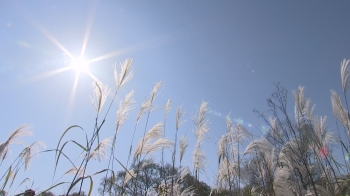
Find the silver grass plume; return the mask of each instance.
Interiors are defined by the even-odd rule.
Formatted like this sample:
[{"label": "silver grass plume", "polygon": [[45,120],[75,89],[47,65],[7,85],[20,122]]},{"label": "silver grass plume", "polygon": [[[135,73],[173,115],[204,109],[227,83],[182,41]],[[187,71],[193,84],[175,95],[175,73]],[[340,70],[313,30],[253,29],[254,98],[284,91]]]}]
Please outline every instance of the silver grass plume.
[{"label": "silver grass plume", "polygon": [[314,121],[314,125],[315,135],[316,137],[314,141],[312,146],[313,148],[317,148],[317,151],[316,151],[321,158],[327,155],[328,153],[328,145],[331,143],[335,143],[339,141],[338,137],[332,132],[326,131],[326,117],[321,117],[319,118],[315,117],[313,123]]},{"label": "silver grass plume", "polygon": [[104,139],[103,139],[94,150],[95,151],[92,151],[89,157],[89,159],[91,159],[98,160],[100,163],[102,157],[103,158],[107,158],[107,150],[110,146],[111,148],[111,137],[109,137]]},{"label": "silver grass plume", "polygon": [[341,124],[349,130],[350,126],[350,124],[348,116],[348,112],[342,105],[341,100],[337,93],[335,91],[331,90],[331,99],[333,112],[335,116],[341,123]]},{"label": "silver grass plume", "polygon": [[162,84],[161,80],[160,82],[157,82],[154,87],[150,95],[150,105],[152,106],[155,99],[157,95],[157,93],[159,89],[162,85]]},{"label": "silver grass plume", "polygon": [[202,142],[203,143],[208,131],[208,120],[206,117],[208,110],[207,106],[208,102],[203,101],[201,104],[197,118],[195,117],[191,118],[196,126],[196,130],[194,134],[197,140],[196,141],[195,148],[193,152],[193,161],[194,169],[196,173],[195,175],[197,180],[198,180],[198,171],[204,170],[206,162],[206,158],[205,153],[202,151],[201,146]]},{"label": "silver grass plume", "polygon": [[129,111],[135,107],[132,104],[135,102],[133,98],[134,92],[133,90],[125,96],[124,101],[120,103],[119,108],[117,112],[117,118],[116,127],[116,131],[118,131],[121,125],[127,120],[127,116]]},{"label": "silver grass plume", "polygon": [[116,85],[116,89],[117,91],[127,82],[133,77],[133,70],[131,69],[132,59],[126,59],[122,65],[121,63],[121,71],[119,74],[118,72],[115,64],[114,69],[114,77]]},{"label": "silver grass plume", "polygon": [[146,100],[142,103],[136,122],[137,120],[137,124],[141,118],[147,111],[152,112],[152,109],[153,103],[156,97],[157,93],[159,89],[162,84],[161,82],[157,82],[154,87],[151,93],[150,94],[150,99],[144,99]]},{"label": "silver grass plume", "polygon": [[[190,186],[184,189],[185,181],[185,179],[187,175],[191,175],[191,173],[188,167],[187,166],[185,167],[181,167],[176,174],[177,178],[172,187],[163,182],[158,186],[158,190],[162,190],[159,192],[164,193],[171,193],[172,190],[172,195],[181,196],[190,196],[194,195],[195,191],[194,187],[192,186]],[[155,195],[156,195],[156,193],[152,194]]]},{"label": "silver grass plume", "polygon": [[182,135],[180,138],[179,142],[180,144],[180,163],[181,163],[185,152],[188,146],[188,138],[186,136]]},{"label": "silver grass plume", "polygon": [[280,141],[282,137],[281,136],[281,132],[277,123],[277,117],[269,117],[270,128],[271,136],[277,140],[278,141]]},{"label": "silver grass plume", "polygon": [[247,146],[245,150],[244,155],[246,154],[250,154],[258,152],[261,152],[266,154],[271,152],[273,148],[272,144],[265,138],[261,138],[253,141]]},{"label": "silver grass plume", "polygon": [[141,169],[145,168],[150,165],[153,164],[154,164],[154,157],[149,157],[151,158],[148,158],[144,160],[140,163],[141,165],[140,169],[141,167]]},{"label": "silver grass plume", "polygon": [[227,158],[223,158],[219,165],[218,173],[215,181],[216,186],[219,191],[227,187],[228,187],[228,182],[230,177],[231,178],[233,176],[237,176],[238,174],[238,164],[236,163],[230,163],[228,159]]},{"label": "silver grass plume", "polygon": [[139,113],[136,122],[137,120],[137,124],[143,115],[144,113],[145,115],[146,111],[150,110],[151,106],[151,105],[150,101],[146,99],[141,105]]},{"label": "silver grass plume", "polygon": [[341,79],[343,92],[346,92],[350,84],[350,71],[348,66],[350,61],[350,60],[347,60],[345,58],[341,64]]},{"label": "silver grass plume", "polygon": [[85,175],[86,168],[81,168],[79,171],[78,168],[74,167],[72,168],[67,171],[66,171],[64,175],[69,174],[73,174],[73,175],[77,174],[78,177],[83,177],[84,173]]},{"label": "silver grass plume", "polygon": [[127,170],[126,173],[123,183],[123,186],[125,186],[128,181],[129,181],[136,176],[136,174],[134,170],[135,169],[129,169],[131,170]]},{"label": "silver grass plume", "polygon": [[[206,158],[205,154],[202,150],[201,148],[196,146],[193,153],[193,159],[194,163],[193,161],[194,168],[198,176],[198,173],[200,171],[204,171],[204,169],[206,165]],[[196,176],[197,179],[199,177],[197,176]]]},{"label": "silver grass plume", "polygon": [[235,138],[236,136],[236,138],[239,143],[244,140],[248,139],[248,140],[252,138],[251,132],[250,134],[249,131],[241,124],[237,124],[234,128],[234,129],[236,133]]},{"label": "silver grass plume", "polygon": [[305,105],[304,95],[305,87],[301,86],[299,86],[297,91],[293,90],[292,91],[293,96],[294,98],[295,104],[299,111],[304,111]]},{"label": "silver grass plume", "polygon": [[219,148],[218,153],[218,163],[220,163],[220,161],[226,157],[226,145],[228,141],[227,135],[225,134],[223,135],[222,135],[220,139],[218,144]]},{"label": "silver grass plume", "polygon": [[25,148],[24,149],[20,154],[19,156],[25,161],[25,169],[26,171],[29,167],[31,161],[34,155],[39,155],[39,148],[41,147],[46,148],[46,146],[44,142],[37,141],[39,142],[35,142]]},{"label": "silver grass plume", "polygon": [[[140,140],[136,149],[134,155],[135,158],[145,153],[148,154],[155,150],[156,150],[160,147],[164,147],[162,146],[163,144],[165,148],[170,147],[167,145],[173,142],[168,141],[170,142],[163,141],[167,139],[165,139],[161,138],[163,137],[163,123],[159,122],[161,123],[158,123],[146,133],[144,137]],[[155,142],[158,141],[157,143]],[[152,142],[153,140],[153,144]]]},{"label": "silver grass plume", "polygon": [[1,143],[0,144],[0,159],[2,160],[5,158],[8,151],[8,148],[10,144],[23,144],[24,142],[20,140],[20,137],[29,136],[33,135],[32,134],[32,132],[28,130],[31,128],[28,126],[23,125],[19,127],[13,132],[12,132],[5,142]]},{"label": "silver grass plume", "polygon": [[171,101],[169,98],[165,106],[165,115],[164,113],[166,119],[167,116],[169,111],[170,111],[171,107]]},{"label": "silver grass plume", "polygon": [[109,93],[110,93],[110,88],[109,90],[108,85],[103,85],[103,83],[98,81],[94,81],[92,84],[93,92],[94,92],[94,96],[92,98],[90,95],[90,100],[91,102],[94,106],[98,114],[100,112],[106,100]]},{"label": "silver grass plume", "polygon": [[314,107],[315,106],[311,106],[311,100],[308,98],[304,98],[305,96],[305,87],[299,86],[297,91],[293,90],[292,91],[295,103],[295,118],[298,128],[299,126],[300,128],[304,121],[302,120],[305,119],[312,120],[312,114]]},{"label": "silver grass plume", "polygon": [[145,150],[145,154],[149,154],[157,151],[163,149],[161,148],[165,148],[169,149],[173,147],[174,145],[174,143],[173,142],[169,140],[164,138],[161,138],[157,140],[152,144],[148,144],[150,145],[146,144],[144,147],[143,153]]},{"label": "silver grass plume", "polygon": [[186,121],[184,120],[182,120],[182,118],[185,113],[180,110],[182,110],[182,106],[180,106],[177,108],[176,119],[176,130],[178,130],[181,125]]}]

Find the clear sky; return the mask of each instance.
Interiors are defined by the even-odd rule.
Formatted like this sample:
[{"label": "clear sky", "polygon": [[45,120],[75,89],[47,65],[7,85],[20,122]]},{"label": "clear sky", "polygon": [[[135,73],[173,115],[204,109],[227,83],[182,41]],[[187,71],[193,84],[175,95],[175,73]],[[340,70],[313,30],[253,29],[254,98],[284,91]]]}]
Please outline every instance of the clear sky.
[{"label": "clear sky", "polygon": [[[345,58],[350,58],[350,18],[348,10],[350,2],[345,1],[145,1],[63,1],[39,0],[35,1],[0,1],[0,103],[1,143],[18,126],[24,124],[32,125],[35,136],[23,139],[28,143],[39,140],[45,142],[48,150],[55,148],[60,136],[67,127],[77,124],[83,127],[87,133],[91,133],[94,125],[95,111],[89,100],[92,90],[91,85],[93,78],[85,72],[81,72],[77,81],[75,69],[57,72],[71,65],[69,54],[78,57],[84,47],[85,59],[96,59],[89,66],[89,70],[97,79],[111,87],[114,93],[113,64],[122,62],[127,58],[132,58],[135,72],[134,78],[122,89],[113,106],[101,133],[102,138],[114,135],[117,106],[126,93],[135,90],[136,108],[131,112],[127,122],[118,133],[116,149],[121,161],[125,162],[132,132],[139,106],[158,80],[165,84],[156,100],[155,105],[164,106],[168,98],[172,100],[172,108],[166,126],[166,136],[173,138],[175,127],[174,119],[177,107],[181,105],[187,111],[184,117],[187,121],[180,129],[179,134],[186,134],[191,141],[183,162],[191,167],[194,142],[192,131],[195,127],[191,120],[202,100],[209,102],[210,137],[204,145],[204,150],[208,157],[208,167],[206,175],[202,175],[201,179],[211,184],[216,171],[216,155],[218,138],[225,132],[225,117],[229,112],[232,119],[240,119],[257,138],[262,135],[255,127],[263,126],[262,122],[252,110],[256,108],[262,111],[267,110],[266,100],[274,89],[274,82],[279,82],[289,90],[296,89],[301,85],[306,87],[306,93],[316,105],[315,114],[328,116],[329,130],[335,130],[331,109],[330,94],[331,88],[341,93],[340,70],[340,62]],[[35,159],[27,172],[20,172],[18,180],[30,177],[33,181],[26,185],[40,191],[50,186],[54,167],[54,153],[44,153]],[[87,171],[92,173],[106,167],[107,160],[101,162],[91,162]],[[149,127],[162,120],[164,111],[160,110],[151,115]],[[58,169],[58,177],[71,167],[63,160]],[[141,138],[145,122],[143,118],[136,133],[136,142]],[[82,141],[80,133],[77,129],[76,133],[70,133],[64,140],[74,139]],[[72,144],[69,149],[75,157],[79,152]],[[63,186],[54,190],[56,194],[63,193],[67,187]],[[17,156],[18,150],[15,146],[11,146],[13,157]],[[98,187],[101,175],[96,178],[94,190]],[[1,176],[6,168],[4,163],[0,168]],[[15,192],[24,191],[23,186]],[[111,101],[112,97],[108,97],[107,104]],[[290,100],[290,109],[294,105]]]}]

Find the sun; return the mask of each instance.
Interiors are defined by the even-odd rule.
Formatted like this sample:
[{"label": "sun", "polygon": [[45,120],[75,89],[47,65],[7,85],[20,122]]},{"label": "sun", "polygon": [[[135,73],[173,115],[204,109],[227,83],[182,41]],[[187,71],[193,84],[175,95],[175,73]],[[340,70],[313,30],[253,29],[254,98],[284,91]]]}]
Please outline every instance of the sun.
[{"label": "sun", "polygon": [[89,62],[83,57],[79,57],[77,58],[73,58],[71,61],[71,68],[76,70],[76,71],[78,74],[84,72],[88,72],[89,70]]}]

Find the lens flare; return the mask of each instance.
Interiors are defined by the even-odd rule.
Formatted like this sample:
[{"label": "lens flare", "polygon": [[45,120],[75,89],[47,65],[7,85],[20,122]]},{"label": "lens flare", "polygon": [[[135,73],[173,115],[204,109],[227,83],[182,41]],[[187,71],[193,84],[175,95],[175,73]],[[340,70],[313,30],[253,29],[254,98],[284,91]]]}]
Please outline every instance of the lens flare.
[{"label": "lens flare", "polygon": [[347,153],[345,156],[345,159],[348,163],[350,160],[350,153]]},{"label": "lens flare", "polygon": [[89,62],[83,57],[79,57],[77,58],[73,58],[71,62],[71,67],[77,71],[77,73],[86,72],[89,70]]}]

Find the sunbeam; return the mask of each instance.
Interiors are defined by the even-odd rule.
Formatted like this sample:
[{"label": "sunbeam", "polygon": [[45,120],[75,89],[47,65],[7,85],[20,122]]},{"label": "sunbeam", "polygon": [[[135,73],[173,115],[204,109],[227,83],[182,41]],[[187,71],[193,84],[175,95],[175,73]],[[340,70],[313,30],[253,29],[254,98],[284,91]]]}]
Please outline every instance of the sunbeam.
[{"label": "sunbeam", "polygon": [[90,34],[93,21],[95,13],[95,11],[97,6],[97,2],[96,0],[93,6],[92,5],[92,10],[90,15],[89,15],[87,24],[84,38],[81,52],[80,56],[84,56],[85,54],[85,52],[87,44]]}]

